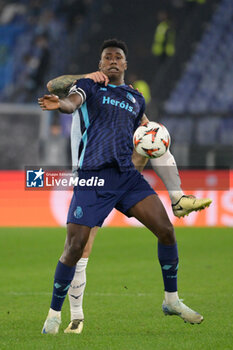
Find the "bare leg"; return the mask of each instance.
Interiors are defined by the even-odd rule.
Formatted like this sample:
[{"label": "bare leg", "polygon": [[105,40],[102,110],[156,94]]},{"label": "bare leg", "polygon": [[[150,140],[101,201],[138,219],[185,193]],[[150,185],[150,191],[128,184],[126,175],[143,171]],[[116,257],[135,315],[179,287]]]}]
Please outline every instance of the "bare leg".
[{"label": "bare leg", "polygon": [[91,229],[88,241],[87,242],[83,251],[82,259],[83,258],[89,258],[90,254],[91,253],[94,241],[95,238],[98,230],[99,228],[100,227],[95,227]]},{"label": "bare leg", "polygon": [[129,214],[136,218],[142,223],[152,232],[158,237],[159,242],[165,245],[172,245],[176,243],[176,240],[173,226],[170,221],[161,201],[157,195],[150,195],[143,200],[139,202],[135,205],[129,210]]},{"label": "bare leg", "polygon": [[90,232],[91,228],[83,225],[79,225],[71,223],[70,222],[67,226],[67,235],[64,250],[62,255],[59,261],[68,266],[74,266],[81,257],[89,237]]}]

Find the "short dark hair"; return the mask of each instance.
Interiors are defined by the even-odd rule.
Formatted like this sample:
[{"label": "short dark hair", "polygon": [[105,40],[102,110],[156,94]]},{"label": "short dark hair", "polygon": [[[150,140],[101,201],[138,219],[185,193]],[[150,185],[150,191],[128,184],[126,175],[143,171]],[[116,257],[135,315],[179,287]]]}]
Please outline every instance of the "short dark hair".
[{"label": "short dark hair", "polygon": [[126,57],[128,53],[128,49],[126,43],[122,41],[115,38],[113,39],[109,39],[104,41],[101,47],[100,51],[101,55],[102,53],[105,48],[112,47],[116,47],[122,49]]}]

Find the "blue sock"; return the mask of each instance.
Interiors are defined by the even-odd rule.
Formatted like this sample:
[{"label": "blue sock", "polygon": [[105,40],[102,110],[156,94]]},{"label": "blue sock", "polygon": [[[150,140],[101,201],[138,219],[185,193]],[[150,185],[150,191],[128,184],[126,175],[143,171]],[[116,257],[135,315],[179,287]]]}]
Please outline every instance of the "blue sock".
[{"label": "blue sock", "polygon": [[65,265],[59,261],[55,272],[54,281],[53,295],[52,297],[51,306],[50,306],[53,310],[60,311],[61,311],[62,306],[66,296],[72,280],[75,272],[75,265],[74,267],[70,267],[66,265]]},{"label": "blue sock", "polygon": [[162,271],[165,291],[170,292],[176,292],[177,290],[177,279],[178,261],[178,257],[177,242],[173,245],[164,245],[158,242],[158,256]]}]

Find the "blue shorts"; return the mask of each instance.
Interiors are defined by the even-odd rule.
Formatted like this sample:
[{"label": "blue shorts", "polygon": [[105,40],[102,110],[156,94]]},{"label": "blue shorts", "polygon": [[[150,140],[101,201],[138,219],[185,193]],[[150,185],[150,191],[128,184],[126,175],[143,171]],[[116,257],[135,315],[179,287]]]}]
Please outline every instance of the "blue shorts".
[{"label": "blue shorts", "polygon": [[155,192],[141,174],[135,169],[124,172],[120,172],[117,168],[106,168],[95,171],[86,171],[78,170],[79,181],[78,185],[74,187],[73,195],[69,209],[67,223],[73,223],[90,227],[98,226],[101,227],[105,219],[114,207],[115,208],[126,215],[128,210],[137,203],[150,195],[155,194]]}]

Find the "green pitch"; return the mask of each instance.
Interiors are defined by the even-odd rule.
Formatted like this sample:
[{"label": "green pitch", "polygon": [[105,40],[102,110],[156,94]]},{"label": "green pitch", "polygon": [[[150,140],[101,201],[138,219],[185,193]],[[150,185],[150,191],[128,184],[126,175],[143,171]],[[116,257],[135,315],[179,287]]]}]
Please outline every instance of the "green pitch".
[{"label": "green pitch", "polygon": [[63,331],[69,323],[68,299],[64,302],[60,332],[57,336],[40,334],[50,303],[54,270],[58,259],[62,252],[65,236],[65,229],[32,228],[22,229],[0,229],[1,262],[0,349],[27,350],[67,349],[92,350],[151,350],[155,349],[172,350],[219,350],[233,349],[232,340],[232,328],[233,300],[232,289],[233,284],[232,261],[233,229],[224,228],[191,228],[177,229],[180,263],[178,284],[180,297],[191,307],[204,315],[204,322],[200,325],[185,324],[179,317],[164,316],[161,309],[163,297],[163,284],[157,256],[156,238],[145,229],[135,229],[105,228],[98,233],[87,269],[87,285],[84,303],[85,315],[84,329],[82,335],[64,334]]}]

